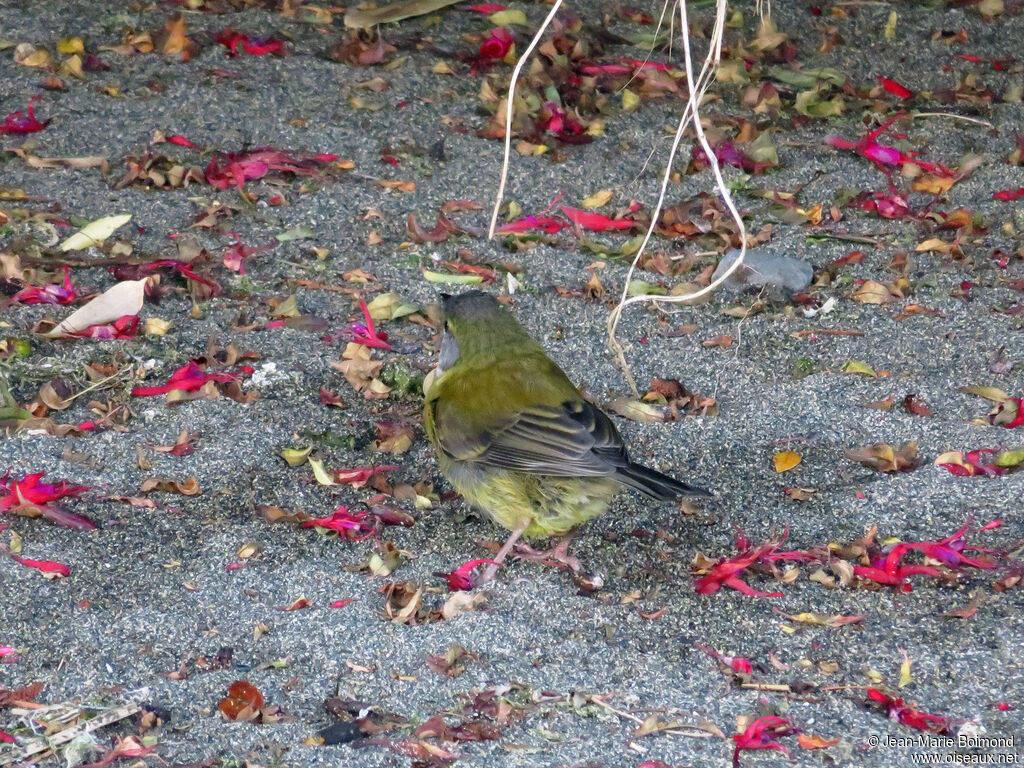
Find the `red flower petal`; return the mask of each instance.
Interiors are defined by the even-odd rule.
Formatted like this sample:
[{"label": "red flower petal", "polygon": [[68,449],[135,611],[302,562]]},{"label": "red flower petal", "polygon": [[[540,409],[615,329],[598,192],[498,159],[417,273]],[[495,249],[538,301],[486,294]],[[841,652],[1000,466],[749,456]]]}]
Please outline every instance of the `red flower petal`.
[{"label": "red flower petal", "polygon": [[77,332],[64,334],[70,338],[91,338],[108,340],[115,339],[134,338],[137,332],[140,321],[139,315],[126,315],[111,323],[100,325],[91,325]]},{"label": "red flower petal", "polygon": [[339,506],[330,516],[309,520],[300,524],[301,528],[319,527],[335,531],[341,537],[354,541],[361,541],[371,537],[377,532],[376,519],[371,517],[368,519],[369,512],[363,511],[350,514],[345,506]]},{"label": "red flower petal", "polygon": [[777,736],[792,734],[795,730],[786,719],[775,716],[766,716],[756,720],[747,727],[743,733],[732,735],[735,745],[733,762],[734,766],[739,764],[739,753],[743,750],[775,749],[782,752],[788,756],[788,750],[779,743],[767,740],[772,736]]},{"label": "red flower petal", "polygon": [[65,305],[73,302],[77,295],[75,290],[70,281],[69,267],[64,266],[64,279],[62,284],[52,284],[40,288],[32,286],[23,289],[14,295],[11,300],[23,304],[36,304],[41,303]]},{"label": "red flower petal", "polygon": [[490,59],[499,60],[504,58],[509,52],[513,45],[514,41],[510,32],[504,28],[496,28],[491,30],[489,38],[484,41],[480,46],[478,56],[483,59]]},{"label": "red flower petal", "polygon": [[913,92],[904,86],[897,82],[888,78],[878,76],[877,80],[883,87],[886,91],[903,99],[907,99],[913,96]]},{"label": "red flower petal", "polygon": [[871,688],[866,691],[870,700],[879,704],[886,708],[889,719],[896,721],[913,728],[939,734],[951,733],[952,723],[951,718],[925,713],[910,705],[906,705],[901,698],[891,697],[877,689]]},{"label": "red flower petal", "polygon": [[514,234],[540,230],[547,234],[553,234],[565,228],[563,221],[555,217],[541,216],[527,216],[504,225],[495,231],[499,234]]},{"label": "red flower petal", "polygon": [[491,559],[482,558],[468,561],[451,573],[446,573],[434,574],[447,579],[449,591],[467,591],[473,589],[476,585],[472,572],[475,568],[483,564],[489,564],[498,565],[497,562]]},{"label": "red flower petal", "polygon": [[611,229],[620,230],[632,228],[636,222],[628,219],[613,219],[597,213],[589,212],[561,205],[561,210],[571,222],[582,229],[596,231],[605,231]]},{"label": "red flower petal", "polygon": [[40,122],[34,117],[34,103],[40,96],[35,96],[30,99],[27,108],[27,114],[20,111],[16,111],[7,115],[0,127],[0,135],[15,134],[27,134],[43,130],[52,120],[48,120]]},{"label": "red flower petal", "polygon": [[993,197],[998,200],[1006,202],[1010,201],[1014,201],[1023,197],[1024,197],[1024,186],[1016,190],[1007,190],[994,192]]},{"label": "red flower petal", "polygon": [[10,557],[17,562],[23,565],[37,569],[45,573],[49,573],[56,574],[61,577],[67,577],[71,574],[68,566],[58,562],[31,559],[12,554]]},{"label": "red flower petal", "polygon": [[[241,374],[228,372],[203,373],[202,369],[193,361],[176,370],[166,384],[150,387],[137,387],[132,390],[132,396],[140,397],[164,394],[176,390],[191,392],[199,389],[206,383],[210,381],[223,382],[234,382],[242,378]],[[247,371],[242,370],[243,373],[251,374],[251,369]]]}]

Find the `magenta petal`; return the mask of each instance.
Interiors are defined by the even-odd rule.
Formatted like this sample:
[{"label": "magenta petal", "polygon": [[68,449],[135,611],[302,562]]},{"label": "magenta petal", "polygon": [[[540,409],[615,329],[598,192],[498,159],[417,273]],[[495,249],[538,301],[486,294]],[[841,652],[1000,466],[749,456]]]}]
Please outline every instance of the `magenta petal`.
[{"label": "magenta petal", "polygon": [[58,525],[82,531],[95,530],[96,526],[93,522],[84,517],[51,505],[43,505],[38,508],[42,511],[42,517]]},{"label": "magenta petal", "polygon": [[783,592],[776,592],[768,593],[757,590],[751,587],[744,582],[737,576],[731,576],[724,580],[723,584],[746,595],[753,597],[770,598],[783,597]]},{"label": "magenta petal", "polygon": [[855,143],[837,136],[830,136],[825,138],[825,143],[835,148],[843,150],[854,150],[858,145]]},{"label": "magenta petal", "polygon": [[866,146],[863,150],[863,154],[870,159],[881,164],[888,165],[898,165],[902,158],[902,153],[894,148],[873,143]]}]

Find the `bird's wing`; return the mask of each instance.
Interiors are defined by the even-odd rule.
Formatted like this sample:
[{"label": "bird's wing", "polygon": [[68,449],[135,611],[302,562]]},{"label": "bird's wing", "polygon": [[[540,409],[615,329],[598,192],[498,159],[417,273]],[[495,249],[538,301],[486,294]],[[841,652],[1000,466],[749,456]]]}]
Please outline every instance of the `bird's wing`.
[{"label": "bird's wing", "polygon": [[[606,415],[585,400],[573,400],[558,406],[530,406],[522,409],[511,418],[479,430],[446,430],[440,447],[456,459],[490,467],[528,473],[558,476],[609,476],[628,463],[621,437]],[[445,419],[443,404],[438,411],[438,419]]]}]

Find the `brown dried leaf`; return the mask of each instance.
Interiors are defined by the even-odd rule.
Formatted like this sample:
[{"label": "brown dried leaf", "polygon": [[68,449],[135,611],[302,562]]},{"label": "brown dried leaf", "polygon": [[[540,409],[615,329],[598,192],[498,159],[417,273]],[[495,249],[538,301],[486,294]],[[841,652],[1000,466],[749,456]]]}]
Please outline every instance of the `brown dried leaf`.
[{"label": "brown dried leaf", "polygon": [[886,411],[890,410],[895,401],[895,397],[891,396],[881,400],[875,401],[865,404],[863,407],[871,409],[882,410]]},{"label": "brown dried leaf", "polygon": [[188,61],[198,50],[197,44],[186,36],[187,25],[185,17],[179,14],[167,20],[163,29],[154,36],[154,42],[160,53],[171,55],[177,55],[182,62]]},{"label": "brown dried leaf", "polygon": [[140,492],[147,493],[153,490],[176,493],[187,496],[193,496],[203,493],[195,477],[190,477],[183,481],[162,477],[152,477],[143,481]]},{"label": "brown dried leaf", "polygon": [[444,655],[432,655],[427,657],[427,666],[438,674],[453,678],[460,676],[465,670],[465,661],[478,659],[477,655],[469,652],[462,645],[452,644]]},{"label": "brown dried leaf", "polygon": [[854,292],[853,297],[856,301],[867,304],[883,304],[892,300],[892,296],[889,289],[884,285],[872,280],[867,280]]},{"label": "brown dried leaf", "polygon": [[423,589],[413,582],[392,582],[385,587],[385,617],[394,622],[411,625],[419,623],[423,620],[421,614]]},{"label": "brown dried leaf", "polygon": [[917,442],[909,442],[897,450],[892,445],[881,443],[856,449],[849,449],[844,453],[848,458],[876,471],[889,473],[894,472],[906,472],[914,469],[920,464]]},{"label": "brown dried leaf", "polygon": [[903,401],[904,408],[910,413],[917,416],[926,417],[932,417],[934,414],[929,407],[922,402],[916,399],[916,395],[912,393],[906,395]]},{"label": "brown dried leaf", "polygon": [[50,409],[58,411],[68,408],[73,402],[69,399],[72,395],[71,387],[67,381],[62,378],[56,378],[43,385],[38,394],[36,399]]},{"label": "brown dried leaf", "polygon": [[487,598],[486,593],[459,591],[453,593],[444,603],[441,609],[441,617],[447,620],[466,612],[476,611],[485,606],[487,602]]}]

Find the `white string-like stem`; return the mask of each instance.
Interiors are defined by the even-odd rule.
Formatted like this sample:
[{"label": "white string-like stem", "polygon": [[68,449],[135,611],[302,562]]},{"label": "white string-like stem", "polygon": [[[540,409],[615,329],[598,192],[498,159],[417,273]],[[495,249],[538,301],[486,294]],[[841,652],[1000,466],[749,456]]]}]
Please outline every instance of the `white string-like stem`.
[{"label": "white string-like stem", "polygon": [[498,189],[488,232],[488,239],[494,239],[497,220],[504,195],[510,161],[512,124],[514,111],[514,100],[515,88],[522,69],[553,19],[564,0],[555,0],[554,4],[524,52],[519,58],[513,71],[508,91],[507,100],[503,164]]},{"label": "white string-like stem", "polygon": [[922,118],[946,118],[954,120],[959,120],[974,124],[980,125],[989,128],[994,128],[993,124],[987,121],[979,119],[952,113],[932,112],[919,112],[908,115],[911,119]]},{"label": "white string-like stem", "polygon": [[[727,9],[726,0],[717,0],[715,21],[707,52],[699,77],[695,78],[689,38],[690,30],[685,0],[679,2],[682,41],[688,89],[687,104],[677,128],[666,164],[658,199],[651,215],[650,223],[639,248],[627,272],[619,302],[609,316],[607,328],[610,346],[614,352],[633,393],[638,396],[638,391],[623,350],[616,337],[616,331],[624,309],[637,302],[672,303],[687,302],[708,294],[728,279],[743,263],[746,253],[746,229],[740,214],[725,183],[718,160],[707,139],[700,121],[699,105],[714,75],[714,69],[720,60]],[[718,190],[739,230],[740,240],[740,254],[727,271],[704,288],[690,294],[677,296],[628,296],[629,285],[647,245],[657,225],[672,172],[672,166],[686,127],[691,122],[713,172]]]},{"label": "white string-like stem", "polygon": [[[666,15],[670,10],[675,8],[670,5],[671,0],[663,0],[661,11],[650,49],[646,53],[641,65],[637,66],[630,78],[617,92],[620,93],[626,89],[636,78],[639,72],[649,63],[651,56],[657,47],[657,40]],[[671,29],[670,29],[669,51],[671,54]],[[674,14],[670,16],[670,25],[674,20]]]}]

